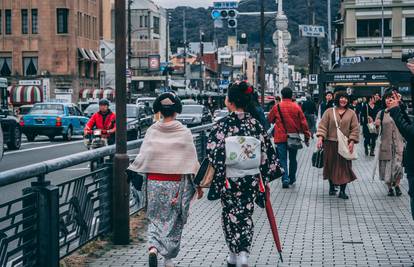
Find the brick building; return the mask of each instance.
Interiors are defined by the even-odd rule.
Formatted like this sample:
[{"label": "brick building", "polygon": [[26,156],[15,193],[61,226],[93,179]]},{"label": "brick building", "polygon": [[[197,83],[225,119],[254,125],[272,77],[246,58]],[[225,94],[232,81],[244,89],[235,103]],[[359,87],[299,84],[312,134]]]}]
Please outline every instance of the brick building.
[{"label": "brick building", "polygon": [[85,93],[93,94],[95,89],[99,88],[98,76],[99,70],[99,64],[103,61],[99,51],[100,0],[67,1],[63,0],[0,0],[0,76],[8,78],[11,85],[9,88],[11,101],[16,106],[24,104],[55,99],[63,99],[67,101],[77,102],[80,94]]}]

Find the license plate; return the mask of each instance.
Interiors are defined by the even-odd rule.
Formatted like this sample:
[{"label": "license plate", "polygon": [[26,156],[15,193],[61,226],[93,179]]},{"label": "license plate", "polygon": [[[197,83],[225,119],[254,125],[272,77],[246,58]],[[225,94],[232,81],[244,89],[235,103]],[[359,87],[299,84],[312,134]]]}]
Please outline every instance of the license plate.
[{"label": "license plate", "polygon": [[37,118],[34,120],[38,123],[43,123],[44,121],[44,119],[42,118]]}]

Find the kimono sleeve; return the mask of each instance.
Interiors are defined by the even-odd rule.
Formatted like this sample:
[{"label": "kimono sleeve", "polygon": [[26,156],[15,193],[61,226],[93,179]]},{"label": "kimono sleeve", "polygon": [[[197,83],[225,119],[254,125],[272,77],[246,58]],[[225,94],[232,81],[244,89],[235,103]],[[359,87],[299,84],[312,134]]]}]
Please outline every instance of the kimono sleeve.
[{"label": "kimono sleeve", "polygon": [[225,157],[225,134],[223,130],[224,127],[223,127],[222,123],[217,123],[213,128],[208,138],[206,151],[209,161],[216,170],[220,166],[224,165]]},{"label": "kimono sleeve", "polygon": [[280,167],[276,152],[267,133],[263,131],[260,137],[261,141],[261,164],[260,169],[264,182],[267,183],[281,177],[282,171],[281,167]]}]

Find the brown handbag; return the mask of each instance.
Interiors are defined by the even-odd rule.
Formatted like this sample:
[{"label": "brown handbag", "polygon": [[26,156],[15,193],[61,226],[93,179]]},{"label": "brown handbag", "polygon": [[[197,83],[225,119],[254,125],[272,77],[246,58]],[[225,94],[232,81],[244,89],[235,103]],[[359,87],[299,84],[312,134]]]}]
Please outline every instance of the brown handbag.
[{"label": "brown handbag", "polygon": [[205,188],[209,188],[213,180],[215,172],[215,170],[211,164],[208,160],[209,159],[204,159],[201,165],[199,170],[194,179],[194,184],[200,187]]}]

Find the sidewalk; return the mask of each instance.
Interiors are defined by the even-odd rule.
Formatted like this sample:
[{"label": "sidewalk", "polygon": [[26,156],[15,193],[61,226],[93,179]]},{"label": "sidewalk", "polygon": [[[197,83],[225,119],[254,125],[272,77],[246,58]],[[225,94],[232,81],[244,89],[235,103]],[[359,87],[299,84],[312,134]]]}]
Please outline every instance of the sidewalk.
[{"label": "sidewalk", "polygon": [[[344,200],[328,195],[328,183],[322,180],[322,170],[311,167],[311,157],[314,147],[301,150],[298,156],[299,167],[296,186],[287,190],[282,189],[280,181],[274,182],[272,186],[272,198],[283,247],[284,264],[279,261],[268,223],[265,211],[257,207],[255,211],[255,235],[249,266],[411,266],[414,262],[414,222],[409,211],[409,199],[407,193],[407,180],[403,181],[403,197],[386,197],[386,186],[378,180],[371,179],[374,157],[366,158],[361,149],[359,153],[360,159],[354,162],[354,169],[359,179],[347,187],[350,200]],[[204,199],[193,204],[189,221],[184,230],[181,252],[176,260],[177,266],[226,266],[225,260],[228,252],[223,236],[220,217],[221,212],[220,201],[211,202]],[[92,267],[121,266],[147,266],[147,245],[143,243],[138,245],[120,246],[88,264]]]}]

